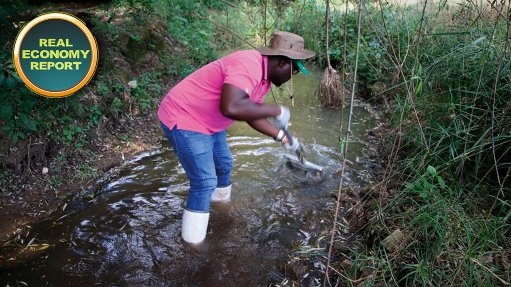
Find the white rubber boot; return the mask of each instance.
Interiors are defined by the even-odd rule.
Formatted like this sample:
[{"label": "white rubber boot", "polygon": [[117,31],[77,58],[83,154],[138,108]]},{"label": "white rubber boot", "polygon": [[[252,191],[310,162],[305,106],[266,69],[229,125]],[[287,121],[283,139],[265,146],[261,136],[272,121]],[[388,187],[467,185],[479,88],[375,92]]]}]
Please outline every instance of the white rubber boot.
[{"label": "white rubber boot", "polygon": [[214,202],[226,202],[230,201],[230,200],[232,185],[229,185],[229,186],[221,188],[219,188],[217,187],[213,192],[211,196],[211,201]]},{"label": "white rubber boot", "polygon": [[192,244],[196,244],[201,242],[205,239],[206,235],[209,218],[209,213],[203,212],[192,212],[185,209],[183,214],[182,223],[182,237],[185,242]]}]

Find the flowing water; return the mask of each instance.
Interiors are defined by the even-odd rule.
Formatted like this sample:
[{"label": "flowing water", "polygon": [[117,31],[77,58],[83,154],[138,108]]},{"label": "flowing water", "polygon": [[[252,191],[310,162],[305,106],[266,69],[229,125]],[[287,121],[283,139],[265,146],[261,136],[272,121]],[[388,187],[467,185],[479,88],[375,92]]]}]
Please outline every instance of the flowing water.
[{"label": "flowing water", "polygon": [[[325,168],[322,177],[307,176],[286,166],[284,158],[285,150],[271,139],[259,134],[244,123],[237,123],[228,129],[228,142],[235,160],[232,175],[233,186],[232,201],[228,204],[213,204],[206,242],[195,248],[182,243],[180,236],[181,216],[188,187],[187,178],[167,142],[162,139],[162,148],[144,153],[129,161],[121,167],[102,185],[95,198],[66,208],[63,212],[33,228],[33,234],[37,234],[32,246],[11,260],[0,263],[0,286],[26,283],[30,286],[267,286],[278,283],[290,276],[286,264],[299,246],[325,247],[329,238],[328,231],[332,222],[326,219],[332,210],[333,194],[337,191],[340,181],[341,157],[338,143],[341,112],[320,108],[314,95],[320,76],[318,71],[307,77],[299,76],[294,80],[295,105],[291,108],[292,130],[304,145],[306,159]],[[365,105],[354,105],[353,133],[345,175],[345,185],[355,189],[371,184],[371,145],[367,139],[367,130],[376,126],[377,118]],[[291,107],[288,89],[274,89],[277,101]],[[311,273],[308,285],[314,286],[320,277]],[[320,268],[323,257],[317,256],[315,267]],[[270,92],[265,101],[274,103]]]}]

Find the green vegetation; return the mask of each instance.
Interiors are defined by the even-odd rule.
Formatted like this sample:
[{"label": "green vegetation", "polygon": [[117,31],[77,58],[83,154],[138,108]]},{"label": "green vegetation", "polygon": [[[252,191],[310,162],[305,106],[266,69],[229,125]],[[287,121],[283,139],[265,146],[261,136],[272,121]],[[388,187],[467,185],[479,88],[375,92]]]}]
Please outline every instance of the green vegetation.
[{"label": "green vegetation", "polygon": [[[132,134],[130,125],[136,117],[141,118],[154,117],[158,103],[171,85],[197,68],[215,58],[213,45],[211,39],[214,26],[206,19],[207,11],[216,4],[195,4],[191,1],[118,1],[80,11],[79,15],[87,24],[97,39],[100,50],[99,66],[93,79],[87,86],[72,96],[61,99],[48,99],[35,94],[26,88],[16,73],[12,61],[12,46],[19,27],[37,15],[55,9],[50,5],[29,6],[23,1],[9,1],[0,8],[1,41],[0,62],[0,164],[10,169],[0,177],[0,184],[4,189],[1,195],[7,195],[16,190],[16,182],[9,177],[11,171],[18,176],[22,170],[28,176],[41,173],[42,161],[52,172],[47,184],[54,189],[64,182],[59,178],[58,173],[70,173],[71,182],[84,182],[98,177],[99,173],[93,165],[81,166],[74,170],[69,168],[71,161],[58,159],[62,156],[73,158],[75,162],[87,162],[106,138],[113,134],[113,138],[128,143]],[[47,150],[38,150],[38,162],[30,161],[26,156],[30,151],[30,144],[37,141],[43,143]],[[78,13],[73,7],[69,12],[65,7],[59,11]],[[60,150],[60,156],[54,154],[56,150]]]},{"label": "green vegetation", "polygon": [[[113,117],[118,120],[126,115],[153,112],[164,92],[162,84],[174,77],[179,78],[191,73],[194,69],[214,58],[210,35],[213,27],[209,22],[196,17],[206,15],[207,6],[187,1],[116,1],[109,5],[91,10],[89,15],[92,31],[101,42],[100,66],[92,82],[86,87],[73,96],[63,99],[47,99],[36,95],[26,88],[17,75],[12,64],[12,44],[18,31],[17,26],[25,20],[18,14],[31,7],[19,1],[11,1],[9,4],[0,8],[2,19],[2,38],[7,43],[0,53],[1,62],[0,69],[0,119],[3,124],[1,129],[13,145],[31,135],[48,136],[49,140],[73,144],[80,148],[88,143],[88,132],[91,128],[99,126],[106,118]],[[127,83],[132,80],[137,80],[137,86],[133,88],[128,87]],[[164,42],[174,41],[174,47]],[[116,24],[115,20],[121,20],[121,24]],[[116,63],[119,58],[122,62]],[[39,12],[44,12],[44,7]]]},{"label": "green vegetation", "polygon": [[[422,16],[423,7],[403,7],[366,5],[363,10],[363,35],[359,70],[362,86],[358,89],[361,95],[372,101],[386,104],[392,131],[383,140],[388,155],[384,177],[371,195],[380,197],[390,193],[389,198],[367,210],[370,220],[365,225],[364,233],[370,248],[355,251],[350,257],[353,267],[343,268],[353,285],[470,286],[493,286],[511,282],[509,259],[511,254],[510,203],[511,138],[510,134],[511,116],[509,112],[511,86],[509,32],[510,25],[498,7],[466,5],[450,7],[443,3],[427,6]],[[381,242],[397,228],[405,234],[400,245],[390,252]],[[354,67],[351,57],[353,42],[347,36],[347,67]]]}]

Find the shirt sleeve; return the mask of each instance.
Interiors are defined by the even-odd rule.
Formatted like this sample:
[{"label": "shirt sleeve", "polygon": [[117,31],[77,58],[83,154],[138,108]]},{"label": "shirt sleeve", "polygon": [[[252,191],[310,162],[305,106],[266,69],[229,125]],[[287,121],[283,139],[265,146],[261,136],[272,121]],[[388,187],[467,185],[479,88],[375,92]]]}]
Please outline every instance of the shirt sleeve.
[{"label": "shirt sleeve", "polygon": [[231,62],[225,69],[225,73],[224,84],[227,83],[235,86],[241,90],[248,94],[252,101],[256,102],[256,100],[252,99],[253,91],[262,79],[262,66],[259,59],[256,57],[244,57],[237,60]]}]

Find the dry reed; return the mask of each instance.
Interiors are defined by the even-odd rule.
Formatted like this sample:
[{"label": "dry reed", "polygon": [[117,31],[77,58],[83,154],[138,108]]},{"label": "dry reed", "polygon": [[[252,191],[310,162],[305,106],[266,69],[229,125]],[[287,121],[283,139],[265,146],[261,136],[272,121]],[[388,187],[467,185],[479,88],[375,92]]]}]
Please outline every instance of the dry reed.
[{"label": "dry reed", "polygon": [[320,83],[318,92],[320,101],[322,106],[328,108],[339,108],[343,106],[345,92],[346,90],[340,75],[335,69],[329,66],[324,70],[324,73]]},{"label": "dry reed", "polygon": [[329,34],[328,30],[329,24],[329,0],[327,0],[326,3],[325,24],[326,28],[325,34],[326,34],[325,50],[327,67],[326,68],[319,86],[318,93],[321,105],[327,108],[339,108],[343,106],[344,92],[345,91],[342,79],[336,70],[331,66],[329,54]]}]

